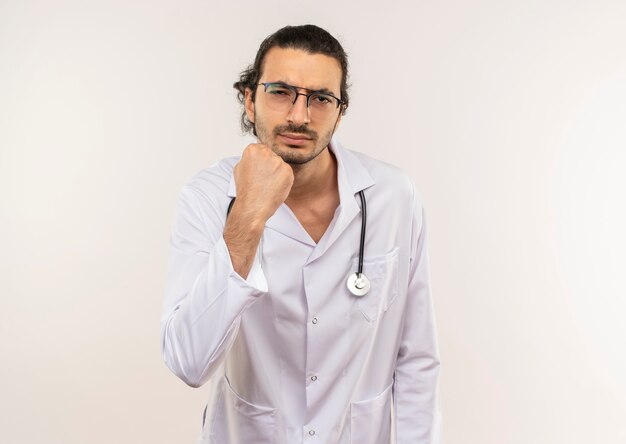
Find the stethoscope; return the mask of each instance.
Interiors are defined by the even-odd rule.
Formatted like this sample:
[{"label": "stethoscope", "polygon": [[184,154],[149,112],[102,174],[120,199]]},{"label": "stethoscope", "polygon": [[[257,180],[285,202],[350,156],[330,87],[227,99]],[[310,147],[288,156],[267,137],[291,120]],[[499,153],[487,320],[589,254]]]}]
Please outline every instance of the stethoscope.
[{"label": "stethoscope", "polygon": [[[360,243],[359,250],[358,267],[356,272],[349,275],[346,284],[349,291],[356,297],[361,297],[367,294],[370,290],[370,282],[363,272],[363,261],[365,237],[366,223],[367,216],[366,213],[366,202],[363,191],[358,192],[361,202],[361,222]],[[230,202],[227,211],[227,218],[235,201],[235,197],[233,197]]]}]

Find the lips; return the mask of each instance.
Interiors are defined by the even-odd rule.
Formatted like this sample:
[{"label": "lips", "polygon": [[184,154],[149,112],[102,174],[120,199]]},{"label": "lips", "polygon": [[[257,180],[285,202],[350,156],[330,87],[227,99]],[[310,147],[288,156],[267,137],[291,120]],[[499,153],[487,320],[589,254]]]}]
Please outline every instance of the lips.
[{"label": "lips", "polygon": [[312,139],[306,136],[301,134],[282,133],[278,136],[288,145],[303,145]]},{"label": "lips", "polygon": [[282,133],[280,135],[286,138],[298,140],[310,140],[310,138],[306,136],[300,134]]}]

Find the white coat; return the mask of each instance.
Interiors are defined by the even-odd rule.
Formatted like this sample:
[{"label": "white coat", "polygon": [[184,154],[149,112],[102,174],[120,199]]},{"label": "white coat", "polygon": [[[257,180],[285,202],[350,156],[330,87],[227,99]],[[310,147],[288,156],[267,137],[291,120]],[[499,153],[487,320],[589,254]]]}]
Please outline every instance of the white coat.
[{"label": "white coat", "polygon": [[[346,150],[333,140],[330,148],[337,160],[340,204],[328,229],[316,245],[284,203],[267,222],[254,266],[245,281],[234,270],[222,235],[229,202],[237,193],[232,171],[239,158],[228,158],[197,174],[181,193],[171,238],[171,252],[161,326],[162,351],[166,364],[182,380],[194,387],[210,382],[210,395],[203,421],[201,443],[234,444],[354,443],[359,444],[432,444],[440,442],[440,417],[438,401],[439,360],[429,278],[423,210],[410,179],[397,168],[358,153]],[[371,282],[371,292],[359,299],[346,288],[347,277],[357,269],[361,225],[359,191],[364,190],[367,208],[364,272]]]}]

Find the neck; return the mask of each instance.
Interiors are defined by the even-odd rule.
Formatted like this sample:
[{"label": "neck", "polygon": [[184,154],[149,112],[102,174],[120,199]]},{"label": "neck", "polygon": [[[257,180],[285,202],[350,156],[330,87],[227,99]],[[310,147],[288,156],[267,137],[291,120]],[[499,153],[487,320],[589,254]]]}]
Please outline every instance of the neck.
[{"label": "neck", "polygon": [[302,165],[292,165],[294,173],[294,182],[288,197],[286,203],[297,203],[303,201],[309,201],[314,198],[318,198],[325,195],[338,192],[337,179],[337,163],[335,157],[328,147],[314,159]]}]

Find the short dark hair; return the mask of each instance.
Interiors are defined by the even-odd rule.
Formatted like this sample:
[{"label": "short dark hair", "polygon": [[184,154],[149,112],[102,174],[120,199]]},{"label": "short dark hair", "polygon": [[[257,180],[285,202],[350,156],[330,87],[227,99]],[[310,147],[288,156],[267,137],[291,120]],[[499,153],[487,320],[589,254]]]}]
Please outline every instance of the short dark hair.
[{"label": "short dark hair", "polygon": [[275,47],[283,48],[300,49],[312,54],[322,54],[336,59],[340,64],[342,71],[341,88],[340,93],[343,103],[341,112],[344,113],[349,103],[348,84],[348,66],[347,55],[340,43],[327,31],[315,25],[308,24],[299,26],[287,26],[280,29],[266,38],[261,44],[257,53],[254,63],[242,72],[238,81],[233,85],[237,91],[237,98],[243,107],[241,118],[241,125],[243,132],[251,132],[256,136],[255,124],[249,120],[245,111],[245,91],[248,87],[252,92],[252,101],[254,101],[258,82],[261,76],[264,59],[269,50]]}]

